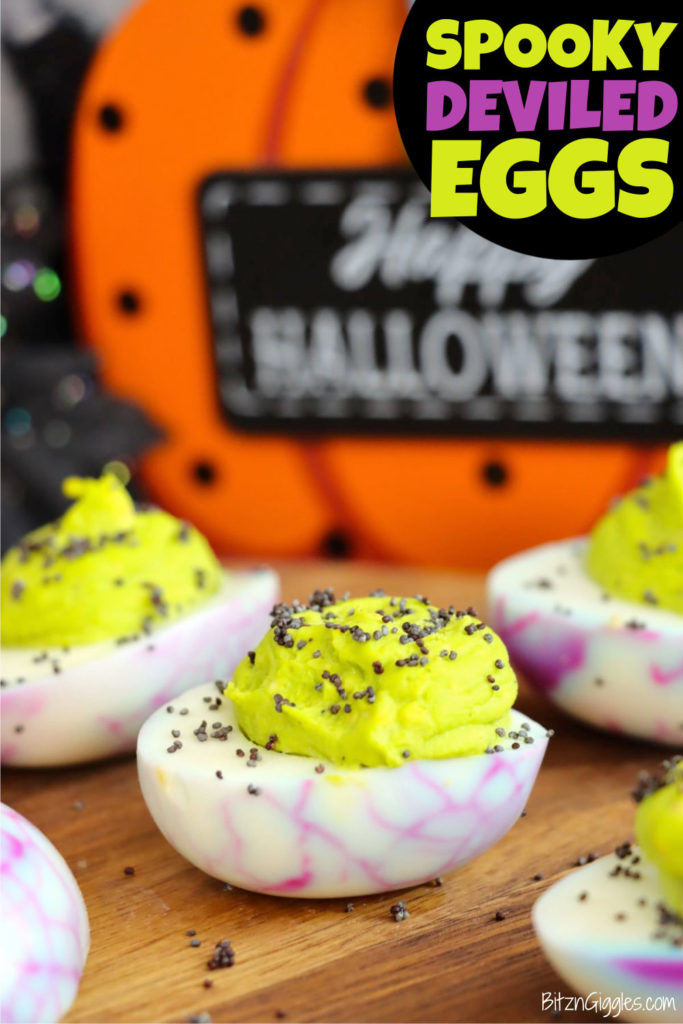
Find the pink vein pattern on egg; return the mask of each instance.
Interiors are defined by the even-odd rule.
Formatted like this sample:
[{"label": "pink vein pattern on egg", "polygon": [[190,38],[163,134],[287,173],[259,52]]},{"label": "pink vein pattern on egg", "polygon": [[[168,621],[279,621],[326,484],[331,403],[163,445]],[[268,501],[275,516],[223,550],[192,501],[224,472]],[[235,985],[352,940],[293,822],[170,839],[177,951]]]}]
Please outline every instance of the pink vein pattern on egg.
[{"label": "pink vein pattern on egg", "polygon": [[507,646],[513,666],[547,697],[578,718],[618,734],[633,735],[676,746],[683,738],[683,617],[667,611],[610,598],[588,577],[583,567],[584,541],[572,541],[542,546],[502,562],[488,577],[488,590],[491,624]]},{"label": "pink vein pattern on egg", "polygon": [[562,619],[537,612],[508,618],[506,600],[500,597],[494,606],[493,624],[506,645],[513,661],[539,690],[550,692],[558,688],[569,674],[583,667],[586,660],[586,633],[566,623]]},{"label": "pink vein pattern on egg", "polygon": [[641,978],[647,981],[668,985],[683,986],[683,958],[677,962],[662,962],[654,963],[643,958],[623,957],[614,958],[614,966],[637,979]]},{"label": "pink vein pattern on egg", "polygon": [[49,1022],[59,1020],[71,1004],[76,993],[89,947],[89,930],[86,909],[78,886],[66,863],[42,833],[21,816],[4,805],[0,805],[0,816],[2,831],[2,880],[3,912],[0,924],[0,944],[2,969],[0,973],[1,1019],[8,1024],[19,1022]]},{"label": "pink vein pattern on egg", "polygon": [[[215,623],[213,630],[208,624],[194,636],[182,638],[191,642],[167,647],[160,656],[165,659],[164,684],[126,715],[115,718],[103,715],[99,716],[99,721],[111,735],[116,736],[120,743],[118,752],[131,751],[141,722],[157,708],[167,703],[187,687],[188,676],[201,679],[227,678],[245,654],[246,650],[261,639],[267,615],[275,599],[271,594],[267,601],[250,610],[248,614],[221,624],[221,632],[216,636]],[[221,644],[217,650],[217,638]]]},{"label": "pink vein pattern on egg", "polygon": [[19,765],[45,765],[74,763],[128,752],[134,748],[139,727],[149,714],[197,682],[228,677],[249,648],[256,645],[268,627],[270,610],[278,595],[278,579],[270,570],[235,575],[230,590],[189,615],[156,632],[125,643],[99,644],[91,659],[70,663],[65,654],[60,674],[49,673],[0,691],[2,750],[2,763]]},{"label": "pink vein pattern on egg", "polygon": [[545,731],[533,724],[533,742],[515,749],[463,758],[409,762],[396,768],[340,769],[328,763],[320,774],[315,772],[316,759],[262,749],[257,767],[249,769],[234,751],[250,741],[240,733],[229,700],[220,708],[220,720],[233,726],[228,743],[193,743],[192,728],[207,710],[199,687],[181,699],[190,712],[182,748],[171,754],[165,749],[176,717],[159,710],[142,729],[138,746],[138,766],[142,791],[151,813],[164,836],[184,856],[207,873],[247,889],[286,896],[323,897],[382,892],[423,882],[459,867],[491,846],[515,823],[524,808],[547,746]]}]

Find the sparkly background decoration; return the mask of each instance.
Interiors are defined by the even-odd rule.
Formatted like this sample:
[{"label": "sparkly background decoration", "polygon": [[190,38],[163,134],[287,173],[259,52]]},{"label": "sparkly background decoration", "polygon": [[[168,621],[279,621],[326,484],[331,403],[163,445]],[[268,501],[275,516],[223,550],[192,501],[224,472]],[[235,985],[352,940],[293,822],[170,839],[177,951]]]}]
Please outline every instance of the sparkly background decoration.
[{"label": "sparkly background decoration", "polygon": [[97,475],[106,467],[128,482],[135,455],[161,436],[137,408],[112,397],[100,389],[96,381],[94,357],[89,353],[80,352],[66,345],[19,345],[9,347],[3,352],[2,425],[2,481],[3,549],[15,542],[25,532],[61,514],[67,504],[61,493],[61,480],[70,474]]},{"label": "sparkly background decoration", "polygon": [[2,259],[0,264],[2,360],[2,547],[3,551],[27,531],[62,513],[66,504],[61,492],[61,480],[69,474],[98,475],[106,465],[128,484],[137,455],[162,435],[137,408],[105,393],[97,382],[95,356],[79,349],[77,332],[71,320],[65,250],[65,186],[71,118],[82,80],[109,11],[97,3],[81,11],[77,5],[39,0],[6,0],[2,19],[3,77],[3,126]]},{"label": "sparkly background decoration", "polygon": [[71,340],[72,336],[64,278],[64,244],[63,213],[59,200],[36,171],[2,185],[2,258],[0,280],[2,300],[2,345],[66,342]]}]

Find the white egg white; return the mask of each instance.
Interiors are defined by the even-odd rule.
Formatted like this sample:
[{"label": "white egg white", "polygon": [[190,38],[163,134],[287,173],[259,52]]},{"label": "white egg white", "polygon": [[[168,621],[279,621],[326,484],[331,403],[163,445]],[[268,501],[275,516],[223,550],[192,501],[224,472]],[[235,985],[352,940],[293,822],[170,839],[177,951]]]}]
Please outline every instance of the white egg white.
[{"label": "white egg white", "polygon": [[550,887],[535,903],[532,914],[536,934],[545,954],[556,971],[576,992],[587,1000],[587,1007],[605,1017],[621,1015],[626,1021],[683,1021],[683,922],[674,920],[662,907],[662,896],[655,867],[642,857],[635,845],[627,852],[609,855],[572,872]]},{"label": "white egg white", "polygon": [[506,644],[512,665],[551,700],[575,717],[612,732],[626,734],[666,744],[680,744],[683,733],[683,616],[670,611],[609,596],[588,576],[584,567],[586,540],[581,538],[537,547],[502,561],[490,572],[487,582],[489,621]]},{"label": "white egg white", "polygon": [[232,703],[213,686],[192,689],[152,715],[140,731],[138,742],[138,773],[145,801],[161,832],[180,854],[209,874],[243,888],[266,893],[300,897],[352,896],[387,891],[420,883],[455,869],[489,848],[517,821],[525,805],[547,747],[547,733],[542,727],[513,710],[511,730],[521,736],[501,738],[499,752],[441,760],[410,760],[396,768],[340,769],[330,762],[256,746],[239,730]]},{"label": "white egg white", "polygon": [[2,763],[15,765],[44,766],[84,762],[134,750],[138,728],[153,710],[194,684],[228,676],[250,648],[255,647],[269,626],[269,611],[278,597],[279,585],[277,575],[268,569],[245,573],[226,573],[221,591],[186,615],[149,633],[65,649],[4,648],[0,694]]},{"label": "white egg white", "polygon": [[12,809],[0,803],[0,823],[2,851],[2,913],[0,917],[0,1019],[7,1024],[59,1021],[74,1000],[89,948],[90,933],[87,911],[79,888],[68,866],[57,850],[37,828]]}]

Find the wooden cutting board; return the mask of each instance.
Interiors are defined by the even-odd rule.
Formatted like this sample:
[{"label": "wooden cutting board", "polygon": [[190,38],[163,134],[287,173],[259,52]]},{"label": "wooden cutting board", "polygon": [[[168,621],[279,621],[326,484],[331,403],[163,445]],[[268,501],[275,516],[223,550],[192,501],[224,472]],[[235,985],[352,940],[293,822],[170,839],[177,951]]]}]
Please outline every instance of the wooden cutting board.
[{"label": "wooden cutting board", "polygon": [[[653,769],[664,754],[659,747],[612,738],[572,722],[522,685],[517,707],[555,731],[526,815],[493,849],[436,885],[355,900],[349,912],[345,900],[294,900],[230,890],[185,862],[163,839],[150,818],[138,789],[134,758],[63,770],[5,770],[2,799],[36,824],[64,854],[82,889],[90,914],[91,948],[78,997],[65,1020],[73,1022],[181,1022],[208,1013],[212,1021],[544,1021],[559,1019],[542,1006],[542,993],[569,994],[540,952],[530,924],[530,908],[538,895],[586,853],[605,854],[631,835],[633,807],[628,795],[639,768]],[[484,606],[482,577],[354,564],[310,562],[280,565],[284,599],[305,598],[316,587],[328,585],[360,595],[380,586],[396,594],[426,593],[435,603]],[[209,972],[206,965],[217,941],[230,939],[237,960],[232,968]],[[395,923],[388,910],[398,897],[406,902],[411,917]],[[572,1022],[601,1020],[596,1014],[564,1014]],[[200,947],[190,947],[189,929],[195,929]]]}]

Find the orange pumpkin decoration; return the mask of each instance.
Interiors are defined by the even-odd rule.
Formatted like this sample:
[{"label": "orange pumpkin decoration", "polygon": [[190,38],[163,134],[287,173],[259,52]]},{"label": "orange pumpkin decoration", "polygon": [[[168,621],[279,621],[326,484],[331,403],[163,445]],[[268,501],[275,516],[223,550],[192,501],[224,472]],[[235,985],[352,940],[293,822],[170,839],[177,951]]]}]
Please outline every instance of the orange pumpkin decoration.
[{"label": "orange pumpkin decoration", "polygon": [[175,513],[193,521],[221,551],[262,557],[344,554],[481,570],[515,549],[585,530],[613,496],[659,466],[663,451],[615,443],[557,442],[538,440],[340,436],[303,440],[281,435],[244,433],[227,423],[218,402],[196,198],[201,182],[216,171],[265,169],[331,169],[383,167],[405,163],[389,94],[395,50],[406,12],[405,0],[262,0],[255,6],[221,0],[143,0],[104,43],[87,79],[76,117],[72,179],[73,267],[83,334],[101,355],[104,382],[114,391],[141,404],[166,431],[166,441],[144,459],[143,471],[151,494]]}]

